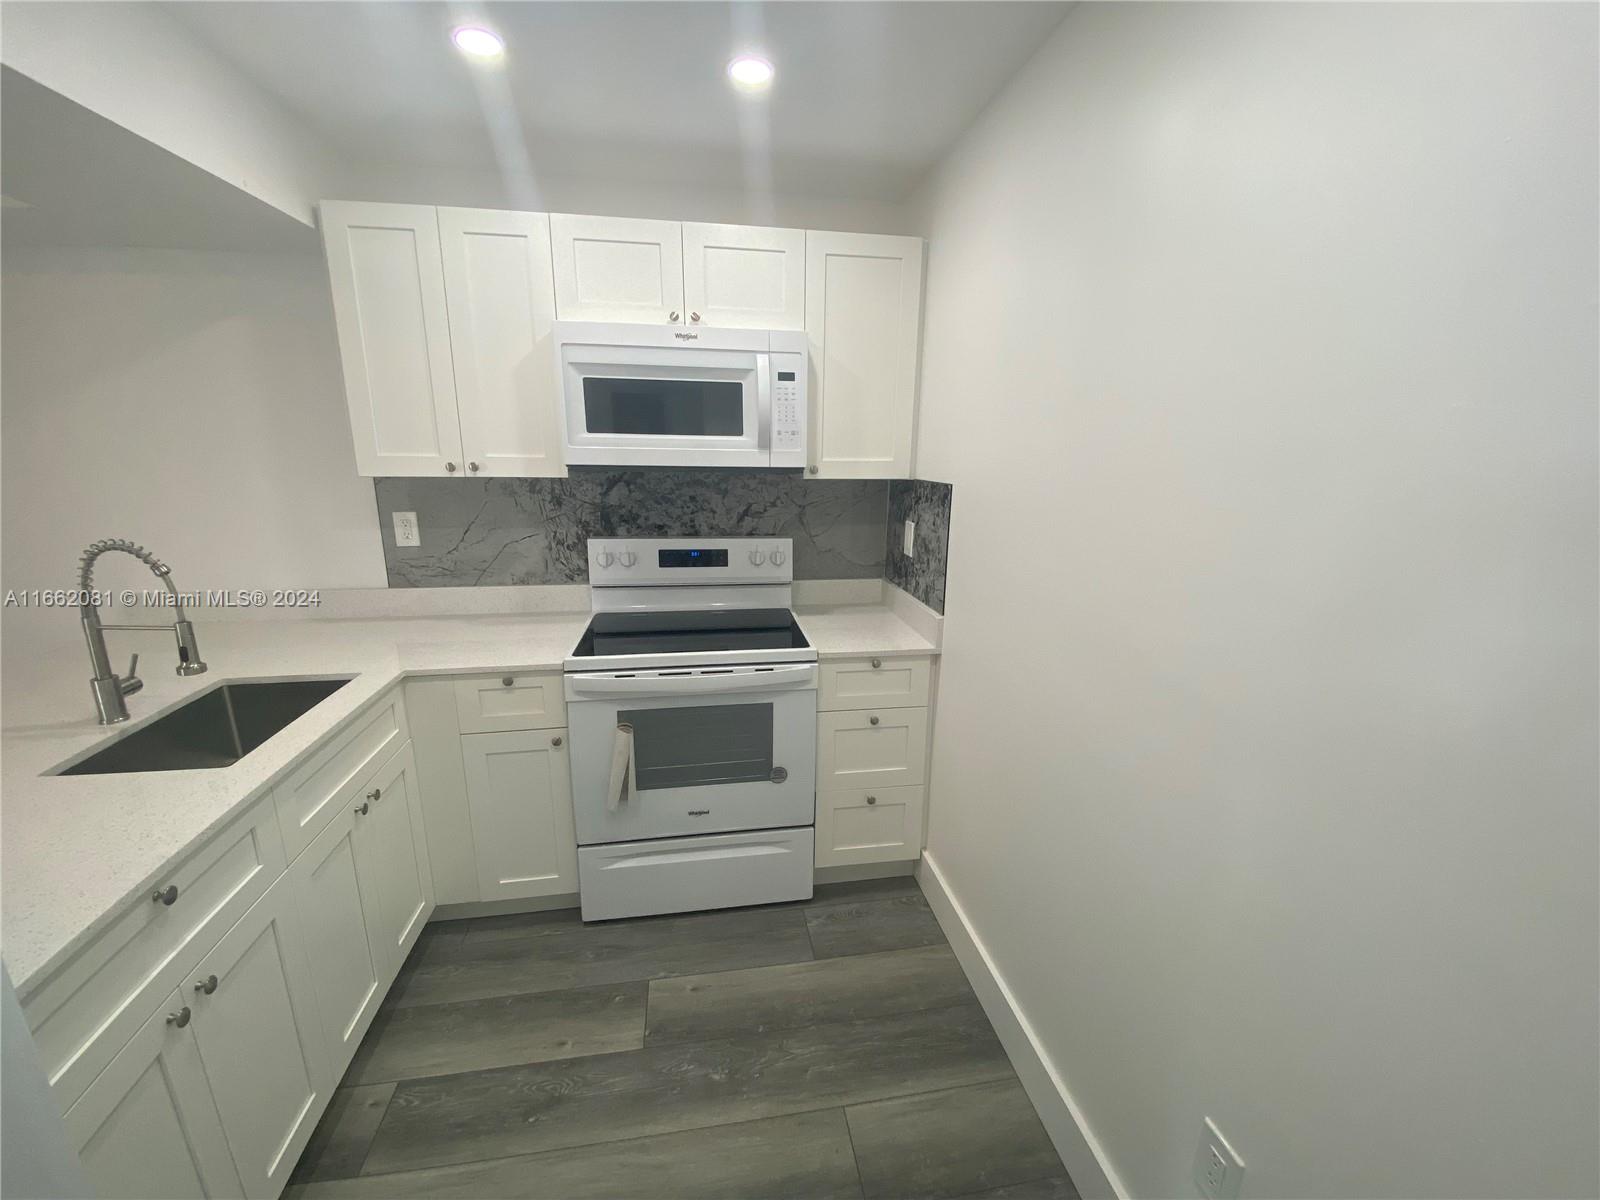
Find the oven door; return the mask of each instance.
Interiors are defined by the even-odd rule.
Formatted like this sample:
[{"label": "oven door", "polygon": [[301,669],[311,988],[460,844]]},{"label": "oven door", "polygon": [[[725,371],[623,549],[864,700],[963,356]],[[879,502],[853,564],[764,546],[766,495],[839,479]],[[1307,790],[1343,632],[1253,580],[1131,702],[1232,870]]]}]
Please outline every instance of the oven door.
[{"label": "oven door", "polygon": [[[732,831],[811,826],[815,818],[816,666],[811,664],[576,673],[566,676],[575,822],[580,845]],[[632,788],[619,796],[611,785],[625,762],[631,768]]]},{"label": "oven door", "polygon": [[768,434],[771,406],[769,354],[754,350],[602,345],[567,343],[560,348],[567,463],[580,464],[763,467],[771,464]]}]

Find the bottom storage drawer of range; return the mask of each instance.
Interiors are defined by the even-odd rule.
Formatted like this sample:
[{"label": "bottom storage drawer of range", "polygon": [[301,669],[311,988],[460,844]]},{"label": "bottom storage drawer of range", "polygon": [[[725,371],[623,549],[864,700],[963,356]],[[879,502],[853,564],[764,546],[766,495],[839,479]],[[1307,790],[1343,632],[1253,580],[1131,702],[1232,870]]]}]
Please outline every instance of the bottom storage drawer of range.
[{"label": "bottom storage drawer of range", "polygon": [[807,827],[578,847],[581,910],[584,921],[699,910],[806,899],[812,896],[813,828]]},{"label": "bottom storage drawer of range", "polygon": [[866,788],[819,792],[817,803],[816,838],[816,865],[822,867],[915,859],[920,855],[925,803],[925,787]]}]

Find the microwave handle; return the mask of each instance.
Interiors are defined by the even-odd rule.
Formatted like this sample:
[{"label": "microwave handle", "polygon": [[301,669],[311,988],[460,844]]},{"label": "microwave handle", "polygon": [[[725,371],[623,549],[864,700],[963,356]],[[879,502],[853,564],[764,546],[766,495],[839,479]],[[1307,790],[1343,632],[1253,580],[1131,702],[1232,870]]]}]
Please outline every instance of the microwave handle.
[{"label": "microwave handle", "polygon": [[762,452],[770,454],[773,445],[772,424],[772,383],[771,354],[765,352],[756,354],[757,397],[758,419],[758,449]]},{"label": "microwave handle", "polygon": [[566,680],[572,696],[702,695],[752,691],[772,691],[815,686],[815,667],[808,665],[776,668],[772,671],[721,675],[616,677],[569,675]]}]

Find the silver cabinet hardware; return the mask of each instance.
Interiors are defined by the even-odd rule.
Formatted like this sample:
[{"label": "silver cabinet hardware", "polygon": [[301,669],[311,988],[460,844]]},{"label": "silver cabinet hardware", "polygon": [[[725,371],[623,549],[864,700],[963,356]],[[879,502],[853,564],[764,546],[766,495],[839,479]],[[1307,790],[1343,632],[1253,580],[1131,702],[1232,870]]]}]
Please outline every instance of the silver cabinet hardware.
[{"label": "silver cabinet hardware", "polygon": [[469,461],[467,465],[469,472],[475,473],[478,472],[480,468],[478,463],[474,461]]},{"label": "silver cabinet hardware", "polygon": [[870,660],[870,664],[873,669],[879,669],[882,665],[882,659],[875,657]]},{"label": "silver cabinet hardware", "polygon": [[698,323],[701,319],[701,315],[697,312],[691,312],[690,317],[691,322]]},{"label": "silver cabinet hardware", "polygon": [[370,810],[370,804],[365,801],[360,805],[355,807],[353,811],[358,815],[367,815]]},{"label": "silver cabinet hardware", "polygon": [[808,469],[810,474],[815,475],[819,473],[819,469],[817,465],[810,465]]},{"label": "silver cabinet hardware", "polygon": [[194,983],[194,989],[198,994],[211,995],[216,991],[219,984],[218,978],[214,973],[205,979]]},{"label": "silver cabinet hardware", "polygon": [[877,726],[880,722],[880,718],[875,715],[869,717],[869,723],[874,726]]},{"label": "silver cabinet hardware", "polygon": [[560,736],[554,736],[551,741],[551,745],[554,747],[559,747],[563,745],[564,739]]},{"label": "silver cabinet hardware", "polygon": [[514,678],[511,676],[506,676],[501,679],[502,686],[511,687],[514,685]]},{"label": "silver cabinet hardware", "polygon": [[367,799],[376,802],[380,801],[382,797],[381,790],[380,788],[375,788],[367,794]]},{"label": "silver cabinet hardware", "polygon": [[448,473],[454,473],[457,469],[456,464],[452,461],[446,461],[445,468]]},{"label": "silver cabinet hardware", "polygon": [[183,1006],[178,1012],[167,1014],[166,1023],[180,1029],[186,1027],[189,1023],[192,1015],[189,1006]]},{"label": "silver cabinet hardware", "polygon": [[162,889],[155,891],[152,896],[152,901],[168,906],[173,905],[178,897],[179,891],[178,886],[174,884]]},{"label": "silver cabinet hardware", "polygon": [[876,805],[877,801],[877,797],[869,794],[866,798],[866,802],[869,806]]},{"label": "silver cabinet hardware", "polygon": [[675,310],[670,312],[669,313],[668,321],[676,323],[680,320],[680,314]]}]

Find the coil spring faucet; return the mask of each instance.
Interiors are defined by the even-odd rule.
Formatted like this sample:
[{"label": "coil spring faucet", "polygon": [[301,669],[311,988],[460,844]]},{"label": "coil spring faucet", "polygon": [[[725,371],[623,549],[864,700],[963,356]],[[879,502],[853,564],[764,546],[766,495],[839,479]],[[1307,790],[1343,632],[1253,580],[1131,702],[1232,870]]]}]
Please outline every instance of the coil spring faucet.
[{"label": "coil spring faucet", "polygon": [[[143,547],[125,539],[105,539],[91,544],[81,556],[79,582],[82,601],[80,608],[82,623],[94,674],[91,685],[100,724],[107,725],[127,720],[129,716],[124,697],[143,688],[143,680],[137,676],[138,653],[133,654],[126,677],[119,677],[111,670],[104,634],[105,629],[146,630],[171,628],[177,640],[178,658],[176,673],[181,676],[196,675],[207,671],[207,665],[200,657],[192,623],[186,619],[179,594],[171,577],[170,568]],[[173,624],[105,624],[101,622],[93,591],[93,569],[95,561],[107,551],[118,551],[130,554],[146,564],[168,589],[175,615]]]}]

